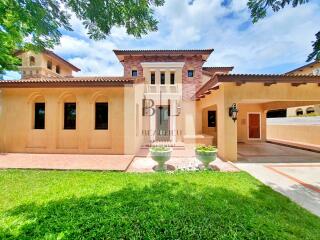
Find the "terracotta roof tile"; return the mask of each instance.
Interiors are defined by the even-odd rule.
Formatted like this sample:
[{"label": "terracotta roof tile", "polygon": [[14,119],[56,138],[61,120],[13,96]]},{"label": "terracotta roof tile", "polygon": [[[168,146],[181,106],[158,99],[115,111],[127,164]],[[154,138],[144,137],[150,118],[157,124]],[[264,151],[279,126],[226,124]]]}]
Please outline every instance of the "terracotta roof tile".
[{"label": "terracotta roof tile", "polygon": [[202,67],[203,70],[212,72],[223,71],[231,71],[235,68],[232,66],[217,66],[213,67]]},{"label": "terracotta roof tile", "polygon": [[113,50],[116,55],[129,54],[153,54],[157,53],[161,54],[180,53],[195,53],[210,54],[215,50],[213,49],[184,49],[180,50],[176,49],[171,49],[165,50],[160,49],[150,50],[151,49],[145,50],[140,49],[138,50]]},{"label": "terracotta roof tile", "polygon": [[302,69],[307,67],[311,67],[315,64],[320,63],[320,60],[317,60],[312,62],[297,68],[285,73],[286,74],[291,74],[297,71],[303,70]]},{"label": "terracotta roof tile", "polygon": [[117,77],[94,76],[92,77],[62,77],[52,78],[54,77],[31,78],[16,80],[4,80],[0,81],[0,87],[33,87],[35,86],[52,87],[75,86],[73,87],[82,86],[86,87],[95,86],[120,86],[126,84],[132,84],[143,80],[143,78],[139,78]]}]

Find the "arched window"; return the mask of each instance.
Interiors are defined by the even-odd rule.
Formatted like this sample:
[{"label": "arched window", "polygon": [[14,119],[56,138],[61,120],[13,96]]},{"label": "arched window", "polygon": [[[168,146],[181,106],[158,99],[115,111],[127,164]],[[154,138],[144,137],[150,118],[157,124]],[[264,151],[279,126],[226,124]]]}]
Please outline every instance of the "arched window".
[{"label": "arched window", "polygon": [[299,116],[299,115],[303,115],[303,109],[302,108],[298,108],[297,110],[296,108],[296,115]]},{"label": "arched window", "polygon": [[56,73],[59,74],[60,74],[60,66],[58,65],[56,65]]},{"label": "arched window", "polygon": [[35,57],[34,56],[30,56],[29,59],[29,64],[30,66],[34,66],[35,64]]},{"label": "arched window", "polygon": [[309,114],[316,112],[315,111],[313,107],[309,107],[306,109],[306,113]]},{"label": "arched window", "polygon": [[32,109],[32,128],[35,129],[45,129],[45,113],[46,115],[45,106],[45,98],[39,93],[34,93],[32,94],[31,94],[28,101],[31,105]]}]

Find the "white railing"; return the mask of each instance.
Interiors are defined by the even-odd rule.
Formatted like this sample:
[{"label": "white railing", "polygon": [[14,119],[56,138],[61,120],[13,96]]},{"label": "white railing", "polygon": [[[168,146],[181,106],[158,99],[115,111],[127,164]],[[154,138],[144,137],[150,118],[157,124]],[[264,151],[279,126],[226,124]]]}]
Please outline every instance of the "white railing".
[{"label": "white railing", "polygon": [[163,93],[181,93],[181,85],[179,84],[170,85],[170,84],[163,85],[151,84],[146,84],[145,87],[145,92],[148,93],[158,93],[162,92]]}]

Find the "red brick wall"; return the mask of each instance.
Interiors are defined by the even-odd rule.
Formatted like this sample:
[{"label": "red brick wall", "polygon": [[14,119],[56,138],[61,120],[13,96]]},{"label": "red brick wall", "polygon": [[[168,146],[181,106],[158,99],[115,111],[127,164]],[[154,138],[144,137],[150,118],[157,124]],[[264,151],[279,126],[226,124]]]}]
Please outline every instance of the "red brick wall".
[{"label": "red brick wall", "polygon": [[[147,57],[139,56],[131,56],[125,57],[123,62],[124,70],[124,76],[131,77],[131,69],[138,69],[138,76],[143,76],[143,69],[140,62],[186,62],[182,70],[183,94],[183,98],[186,99],[191,98],[195,94],[196,90],[200,88],[201,84],[202,74],[202,64],[203,66],[202,56],[198,56],[194,56],[190,57],[182,56],[178,57],[160,56]],[[188,70],[194,70],[194,77],[190,78],[187,76]]]}]

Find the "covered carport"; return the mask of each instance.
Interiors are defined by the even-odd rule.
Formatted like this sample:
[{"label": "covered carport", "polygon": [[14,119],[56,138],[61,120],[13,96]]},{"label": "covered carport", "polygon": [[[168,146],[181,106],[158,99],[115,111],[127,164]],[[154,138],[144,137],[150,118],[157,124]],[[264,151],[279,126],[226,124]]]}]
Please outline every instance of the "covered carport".
[{"label": "covered carport", "polygon": [[[217,113],[217,127],[216,134],[219,157],[225,160],[234,161],[241,160],[241,154],[250,152],[262,157],[266,158],[265,153],[271,152],[273,157],[279,157],[284,150],[273,151],[269,144],[265,144],[266,140],[266,114],[268,110],[320,103],[320,76],[304,75],[267,75],[245,74],[215,74],[202,88],[198,90],[195,97],[197,101],[197,107],[201,109],[205,109],[215,105]],[[230,109],[234,103],[237,107],[237,121],[231,118]]]}]

